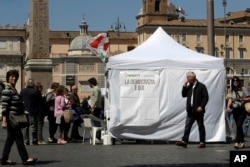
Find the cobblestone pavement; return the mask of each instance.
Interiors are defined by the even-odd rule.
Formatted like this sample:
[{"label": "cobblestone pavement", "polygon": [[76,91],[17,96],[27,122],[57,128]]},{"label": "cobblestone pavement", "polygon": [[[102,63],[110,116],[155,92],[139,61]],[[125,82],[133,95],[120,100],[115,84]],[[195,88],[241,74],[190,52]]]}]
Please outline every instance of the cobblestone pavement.
[{"label": "cobblestone pavement", "polygon": [[[30,156],[38,157],[38,161],[35,166],[54,167],[225,167],[229,166],[229,156],[230,150],[234,150],[233,143],[228,144],[224,143],[208,143],[207,148],[201,149],[197,148],[197,143],[189,144],[187,148],[182,148],[178,147],[172,142],[167,143],[165,142],[154,144],[147,142],[136,143],[135,141],[117,141],[115,145],[107,146],[100,144],[94,146],[89,144],[87,139],[84,145],[80,142],[82,141],[69,143],[64,145],[55,144],[51,144],[30,146],[26,146]],[[21,160],[17,152],[16,145],[14,144],[10,155],[10,159],[17,162],[17,166],[21,166]],[[6,136],[6,130],[0,129],[0,152],[2,152],[3,147]],[[250,138],[246,137],[246,148],[243,150],[250,150]],[[44,137],[48,137],[47,132],[48,126],[45,122],[44,133],[45,131]]]}]

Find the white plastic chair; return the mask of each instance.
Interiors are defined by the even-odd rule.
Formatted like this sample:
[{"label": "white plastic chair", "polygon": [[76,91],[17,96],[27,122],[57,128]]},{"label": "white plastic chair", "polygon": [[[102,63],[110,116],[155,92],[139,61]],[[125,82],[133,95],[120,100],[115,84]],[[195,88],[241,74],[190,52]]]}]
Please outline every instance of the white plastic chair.
[{"label": "white plastic chair", "polygon": [[[104,120],[102,120],[98,118],[91,114],[87,115],[82,115],[82,118],[84,122],[83,125],[83,139],[82,144],[84,144],[85,136],[87,128],[88,129],[90,133],[90,144],[95,145],[96,143],[96,132],[99,131],[104,130],[105,126],[105,124]],[[101,127],[94,127],[92,124],[92,120],[97,121],[101,123]]]}]

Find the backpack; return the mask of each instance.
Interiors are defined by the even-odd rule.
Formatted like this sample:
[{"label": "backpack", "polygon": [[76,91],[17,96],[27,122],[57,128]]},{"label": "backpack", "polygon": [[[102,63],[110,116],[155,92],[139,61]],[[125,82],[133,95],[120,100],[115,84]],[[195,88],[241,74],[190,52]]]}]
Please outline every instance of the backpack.
[{"label": "backpack", "polygon": [[52,110],[54,113],[54,100],[55,102],[54,98],[52,99],[48,99],[49,96],[52,96],[50,97],[54,96],[53,93],[54,92],[50,92],[48,93],[43,97],[45,105],[45,113],[44,111],[45,116],[49,116],[48,115]]}]

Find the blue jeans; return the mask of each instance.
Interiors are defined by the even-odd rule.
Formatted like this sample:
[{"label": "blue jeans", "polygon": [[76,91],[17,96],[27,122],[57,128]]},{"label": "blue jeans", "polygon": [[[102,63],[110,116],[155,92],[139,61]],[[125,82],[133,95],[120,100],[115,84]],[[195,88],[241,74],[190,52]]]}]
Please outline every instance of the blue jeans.
[{"label": "blue jeans", "polygon": [[226,118],[229,129],[230,136],[233,138],[234,138],[236,137],[232,135],[235,135],[234,128],[234,119],[232,111],[230,112],[226,112]]},{"label": "blue jeans", "polygon": [[245,138],[247,135],[250,122],[250,115],[248,115],[244,121],[243,126],[243,131]]},{"label": "blue jeans", "polygon": [[189,139],[189,137],[192,126],[195,121],[197,122],[199,131],[199,135],[200,141],[201,143],[205,143],[205,137],[206,135],[204,123],[204,113],[190,113],[192,114],[187,114],[185,128],[184,132],[184,136],[182,138],[183,141],[187,143],[188,143]]},{"label": "blue jeans", "polygon": [[233,114],[235,121],[237,129],[236,136],[236,141],[237,143],[241,143],[244,142],[244,137],[243,130],[242,125],[243,127],[243,123],[245,120],[246,116],[246,112],[244,108],[242,107],[238,108],[233,108]]}]

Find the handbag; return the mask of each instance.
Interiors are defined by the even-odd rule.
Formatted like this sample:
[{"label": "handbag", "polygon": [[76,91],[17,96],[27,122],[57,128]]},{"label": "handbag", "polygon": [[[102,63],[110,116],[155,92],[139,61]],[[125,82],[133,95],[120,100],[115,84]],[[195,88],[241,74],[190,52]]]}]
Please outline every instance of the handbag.
[{"label": "handbag", "polygon": [[250,102],[246,102],[248,103],[245,103],[245,108],[246,112],[250,114]]},{"label": "handbag", "polygon": [[73,119],[73,115],[71,111],[67,109],[68,110],[64,110],[63,113],[65,123],[69,123],[73,122],[74,118]]},{"label": "handbag", "polygon": [[28,127],[29,124],[28,119],[26,115],[27,114],[21,113],[23,114],[17,114],[14,112],[10,112],[9,115],[9,119],[11,127],[14,128],[18,127],[23,128]]}]

